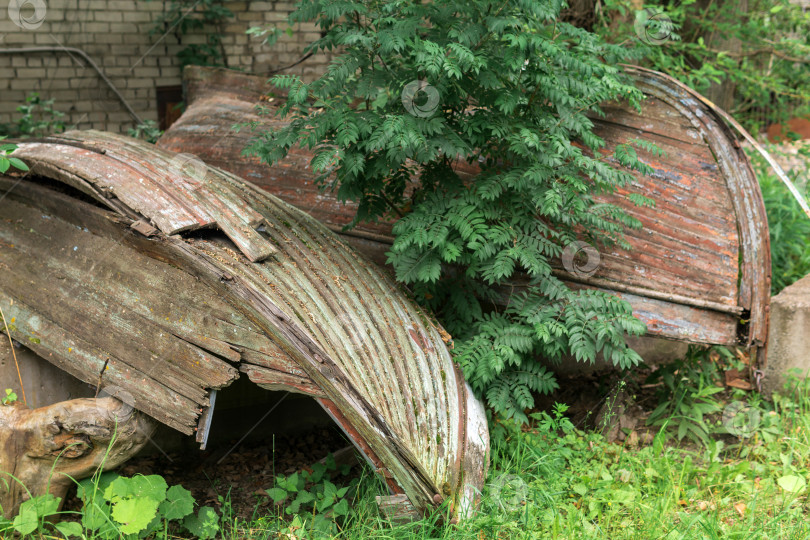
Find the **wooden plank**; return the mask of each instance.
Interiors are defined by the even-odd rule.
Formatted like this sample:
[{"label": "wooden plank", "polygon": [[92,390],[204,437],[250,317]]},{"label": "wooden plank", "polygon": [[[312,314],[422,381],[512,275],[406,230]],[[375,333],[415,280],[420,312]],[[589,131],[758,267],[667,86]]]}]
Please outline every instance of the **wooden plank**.
[{"label": "wooden plank", "polygon": [[213,221],[208,215],[194,212],[180,201],[172,197],[162,189],[159,184],[153,181],[149,171],[135,163],[112,163],[106,154],[65,144],[55,145],[51,143],[23,142],[18,145],[15,155],[29,162],[36,163],[36,167],[46,167],[66,172],[65,178],[82,176],[84,184],[91,184],[97,188],[93,193],[99,190],[115,195],[131,209],[152,220],[158,228],[171,234],[182,231],[213,225]]},{"label": "wooden plank", "polygon": [[15,329],[11,331],[13,338],[23,343],[43,358],[86,383],[96,385],[103,370],[102,386],[112,385],[124,388],[134,397],[136,407],[161,422],[185,434],[192,434],[200,411],[195,403],[138,370],[131,367],[121,359],[112,355],[42,316],[37,310],[4,293],[0,293],[0,304],[9,320],[14,320]]},{"label": "wooden plank", "polygon": [[[136,252],[148,248],[150,242],[125,233],[109,213],[86,205],[76,212],[74,199],[67,195],[42,189],[27,183],[19,184],[10,192],[3,192],[15,185],[0,178],[0,191],[6,198],[40,210],[40,215],[47,215],[70,223],[78,230],[90,230],[114,244],[123,244],[137,253],[125,252],[128,256],[74,259],[66,270],[78,281],[91,272],[116,277],[103,285],[110,297],[136,299],[128,306],[132,311],[180,338],[220,356],[237,362],[236,350],[250,350],[251,358],[262,365],[262,357],[279,355],[279,349],[231,306],[211,294],[210,288],[174,265]],[[129,262],[130,255],[139,261],[136,265]]]},{"label": "wooden plank", "polygon": [[[103,274],[95,273],[85,274],[71,269],[74,261],[90,261],[94,253],[106,253],[109,257],[127,261],[128,267],[121,273],[137,274],[138,261],[144,259],[114,244],[101,241],[96,236],[78,229],[56,219],[47,219],[10,200],[4,207],[4,214],[18,220],[19,228],[3,230],[4,240],[13,244],[15,248],[2,250],[0,258],[11,270],[0,274],[0,287],[41,306],[41,312],[65,328],[72,328],[78,335],[91,336],[111,353],[127,359],[135,367],[156,377],[176,378],[176,388],[187,396],[201,403],[205,402],[204,385],[215,388],[226,385],[236,377],[236,370],[202,350],[180,339],[164,339],[165,331],[127,307],[130,302],[137,304],[139,298],[119,297],[104,288],[115,280]],[[174,290],[164,290],[163,303],[172,303]],[[59,245],[65,255],[59,258],[47,257]],[[99,334],[97,329],[107,327],[107,331]]]},{"label": "wooden plank", "polygon": [[313,397],[324,397],[323,391],[311,381],[308,376],[297,376],[284,372],[248,364],[244,364],[239,369],[248,376],[250,380],[265,389],[273,391],[287,391],[304,394]]},{"label": "wooden plank", "polygon": [[[655,169],[649,178],[636,174],[633,185],[596,199],[617,204],[642,222],[642,230],[625,232],[631,250],[599,247],[602,261],[593,278],[637,291],[631,298],[641,298],[643,288],[658,302],[665,324],[649,310],[651,306],[638,304],[636,311],[660,336],[696,342],[708,335],[722,342],[756,339],[761,340],[767,327],[764,308],[769,300],[763,293],[768,277],[763,242],[767,242],[767,227],[758,187],[743,152],[732,152],[734,136],[721,128],[716,115],[665,75],[627,68],[648,96],[641,113],[624,104],[609,103],[604,105],[605,118],[594,118],[595,131],[606,139],[607,150],[636,137],[656,144],[667,153],[659,158],[640,150],[641,157]],[[252,135],[247,129],[237,133],[229,129],[235,123],[256,121],[265,131],[284,126],[284,118],[256,115],[255,108],[261,100],[263,80],[253,79],[247,90],[229,90],[230,73],[196,68],[188,71],[191,106],[158,143],[161,147],[194,153],[215,164],[234,172],[316,217],[337,233],[354,216],[355,206],[338,202],[332,193],[321,193],[313,182],[316,176],[308,165],[313,154],[301,148],[293,148],[287,158],[271,167],[240,155]],[[360,226],[343,237],[380,264],[391,241],[391,222]],[[726,334],[699,331],[694,310],[710,305],[720,306],[721,313],[753,310],[755,324],[731,329],[722,316],[706,314],[705,323]],[[646,195],[657,201],[654,209],[634,207],[626,197],[631,191]],[[469,178],[477,173],[475,166],[462,162],[456,165],[457,173]],[[681,298],[674,303],[693,307],[691,311],[660,302],[662,295]],[[232,76],[250,81],[244,74]],[[284,100],[280,96],[270,107]],[[561,271],[561,261],[553,261]]]},{"label": "wooden plank", "polygon": [[[106,158],[112,158],[126,166],[136,165],[145,175],[136,181],[131,175],[123,178],[106,178],[120,198],[126,202],[130,199],[141,208],[140,212],[150,218],[171,216],[173,208],[183,209],[196,218],[198,225],[194,227],[162,227],[156,220],[156,224],[165,233],[172,234],[201,227],[216,225],[233,241],[251,262],[257,262],[275,253],[275,248],[254,229],[261,224],[261,219],[235,192],[220,184],[206,181],[204,164],[200,164],[203,170],[198,172],[200,178],[189,172],[176,155],[168,154],[155,148],[134,144],[128,138],[100,132],[83,132],[81,136],[68,132],[59,138],[66,143],[74,140],[83,145],[90,145],[100,150]],[[137,196],[146,187],[147,194],[164,191],[171,203],[167,205],[155,205],[151,198]]]},{"label": "wooden plank", "polygon": [[376,496],[375,500],[383,517],[395,524],[409,523],[423,519],[424,515],[412,505],[405,495],[389,495],[387,496]]}]

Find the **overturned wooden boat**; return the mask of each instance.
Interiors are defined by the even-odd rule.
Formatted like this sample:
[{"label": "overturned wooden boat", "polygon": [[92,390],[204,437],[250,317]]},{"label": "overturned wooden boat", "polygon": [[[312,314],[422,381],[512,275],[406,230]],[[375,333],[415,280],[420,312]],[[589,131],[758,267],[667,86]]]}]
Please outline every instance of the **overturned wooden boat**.
[{"label": "overturned wooden boat", "polygon": [[[14,154],[30,166],[29,174],[0,177],[0,307],[11,324],[10,335],[59,368],[101,389],[113,387],[138,411],[204,443],[217,391],[243,375],[263,388],[307,394],[319,402],[385,480],[395,497],[405,498],[417,513],[443,501],[452,501],[455,513],[463,516],[472,510],[487,473],[489,444],[485,413],[452,361],[440,326],[409,299],[388,276],[308,215],[231,174],[212,167],[196,172],[183,157],[124,136],[88,131],[20,143]],[[14,436],[8,425],[0,436],[7,441]]]},{"label": "overturned wooden boat", "polygon": [[[627,70],[646,97],[641,113],[623,103],[603,103],[604,117],[594,118],[595,132],[606,141],[606,152],[634,138],[654,143],[666,153],[660,158],[639,150],[639,156],[655,170],[651,176],[635,175],[635,184],[606,198],[640,220],[643,228],[625,233],[631,248],[602,250],[595,272],[569,272],[559,260],[555,273],[575,287],[590,287],[610,291],[626,299],[633,306],[635,315],[647,325],[649,336],[698,343],[763,347],[767,337],[770,278],[770,254],[767,221],[759,185],[737,138],[718,113],[695,92],[662,73],[628,66]],[[158,142],[159,147],[198,156],[202,160],[235,173],[313,216],[381,265],[391,241],[391,223],[362,224],[348,231],[342,230],[354,217],[355,206],[339,202],[333,193],[320,191],[314,182],[317,175],[308,167],[313,153],[295,147],[286,158],[272,167],[241,154],[252,136],[250,129],[233,130],[235,124],[255,123],[261,130],[273,130],[286,122],[268,113],[284,96],[267,97],[272,93],[264,78],[221,69],[190,67],[185,70],[186,111]],[[655,208],[638,208],[625,197],[629,191],[639,193],[655,200]],[[461,163],[459,172],[474,175],[477,169]]]}]

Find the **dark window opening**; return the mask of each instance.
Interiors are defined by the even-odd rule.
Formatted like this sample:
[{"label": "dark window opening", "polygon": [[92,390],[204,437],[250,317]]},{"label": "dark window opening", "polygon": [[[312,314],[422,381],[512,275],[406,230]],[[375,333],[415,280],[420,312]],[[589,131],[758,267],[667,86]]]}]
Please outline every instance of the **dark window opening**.
[{"label": "dark window opening", "polygon": [[158,112],[159,129],[163,131],[167,130],[182,114],[183,98],[182,86],[177,85],[173,86],[157,87],[156,92]]}]

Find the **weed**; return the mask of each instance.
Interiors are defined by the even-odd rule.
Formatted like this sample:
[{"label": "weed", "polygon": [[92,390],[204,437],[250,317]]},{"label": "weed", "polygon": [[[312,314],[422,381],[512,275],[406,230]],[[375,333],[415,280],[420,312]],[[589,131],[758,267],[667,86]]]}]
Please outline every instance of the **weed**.
[{"label": "weed", "polygon": [[5,391],[5,395],[0,401],[4,405],[10,405],[16,402],[18,398],[17,394],[11,389],[7,388]]},{"label": "weed", "polygon": [[[287,476],[278,476],[274,487],[266,491],[276,504],[285,503],[285,514],[297,516],[289,527],[296,529],[307,529],[323,534],[333,534],[337,529],[336,521],[349,515],[350,510],[348,499],[352,491],[356,488],[357,480],[353,480],[347,486],[339,486],[331,482],[331,475],[338,472],[338,468],[331,453],[323,463],[316,463],[310,471],[306,470]],[[348,474],[350,467],[344,464],[339,472],[343,475]]]},{"label": "weed", "polygon": [[154,144],[162,136],[163,132],[158,126],[156,122],[152,120],[147,120],[135,127],[128,130],[128,135],[131,137],[138,138]]},{"label": "weed", "polygon": [[35,92],[28,95],[24,104],[18,106],[16,110],[22,115],[13,124],[0,126],[0,132],[5,135],[10,135],[18,137],[24,137],[28,136],[37,137],[64,132],[66,127],[63,120],[64,114],[53,107],[54,99],[43,99]]},{"label": "weed", "polygon": [[[14,144],[10,143],[0,143],[0,174],[4,174],[12,167],[22,171],[27,171],[30,169],[23,161],[18,158],[9,156],[18,147]],[[0,142],[6,137],[0,136]]]},{"label": "weed", "polygon": [[[719,379],[719,371],[717,365],[704,349],[692,346],[684,359],[659,367],[650,377],[647,382],[652,383],[658,382],[662,384],[659,394],[659,404],[646,421],[649,426],[667,427],[676,430],[678,441],[687,437],[697,443],[706,444],[714,428],[707,423],[706,416],[721,412],[721,403],[715,396],[725,388],[716,384]],[[730,355],[726,349],[718,347],[713,349]]]}]

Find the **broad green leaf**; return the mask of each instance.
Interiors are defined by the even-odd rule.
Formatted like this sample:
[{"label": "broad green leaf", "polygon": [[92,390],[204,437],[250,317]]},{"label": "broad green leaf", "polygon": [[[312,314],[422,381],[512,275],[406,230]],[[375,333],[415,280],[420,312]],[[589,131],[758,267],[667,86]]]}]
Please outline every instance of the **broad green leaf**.
[{"label": "broad green leaf", "polygon": [[105,497],[113,503],[129,498],[135,497],[140,498],[148,498],[160,503],[165,499],[168,486],[164,478],[158,475],[137,475],[131,478],[118,477],[108,486],[104,493]]},{"label": "broad green leaf", "polygon": [[125,534],[134,534],[144,531],[157,514],[159,502],[154,499],[146,497],[124,499],[114,504],[111,515],[114,521],[121,524],[120,531]]},{"label": "broad green leaf", "polygon": [[338,516],[344,516],[348,515],[349,511],[349,507],[348,503],[346,499],[341,499],[338,503],[333,506],[333,512]]},{"label": "broad green leaf", "polygon": [[[77,496],[82,499],[85,504],[98,493],[99,497],[99,502],[101,502],[101,496],[113,481],[119,477],[118,473],[111,472],[107,472],[100,475],[98,478],[94,477],[88,478],[80,481],[77,487]],[[96,492],[95,490],[97,485],[98,491]]]},{"label": "broad green leaf", "polygon": [[17,158],[13,157],[9,157],[8,160],[11,166],[12,166],[22,171],[28,171],[29,167],[21,160]]},{"label": "broad green leaf", "polygon": [[213,508],[207,506],[201,507],[197,515],[191,514],[184,519],[183,524],[189,532],[190,532],[197,538],[201,540],[206,540],[213,539],[216,535],[220,528],[219,523],[219,517]]},{"label": "broad green leaf", "polygon": [[777,479],[777,484],[784,490],[791,493],[801,493],[806,488],[806,482],[803,477],[795,475],[786,475]]},{"label": "broad green leaf", "polygon": [[166,500],[161,503],[159,507],[159,512],[165,519],[172,520],[180,520],[193,512],[194,508],[194,499],[191,492],[179,485],[176,485],[169,488],[166,495]]},{"label": "broad green leaf", "polygon": [[56,513],[61,499],[50,494],[45,494],[33,498],[20,504],[19,514],[14,519],[12,523],[15,530],[20,534],[25,535],[33,533],[38,527],[41,520],[46,517]]},{"label": "broad green leaf", "polygon": [[283,500],[287,497],[287,491],[281,488],[275,487],[267,490],[267,494],[273,499],[274,503],[278,503]]},{"label": "broad green leaf", "polygon": [[110,505],[102,501],[100,497],[96,500],[85,504],[82,510],[82,523],[87,529],[96,530],[107,528],[111,522],[111,510]]},{"label": "broad green leaf", "polygon": [[54,526],[57,530],[67,538],[75,536],[81,537],[83,533],[83,528],[81,524],[77,522],[63,522],[57,523]]}]

